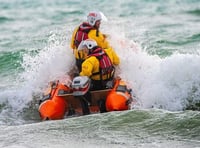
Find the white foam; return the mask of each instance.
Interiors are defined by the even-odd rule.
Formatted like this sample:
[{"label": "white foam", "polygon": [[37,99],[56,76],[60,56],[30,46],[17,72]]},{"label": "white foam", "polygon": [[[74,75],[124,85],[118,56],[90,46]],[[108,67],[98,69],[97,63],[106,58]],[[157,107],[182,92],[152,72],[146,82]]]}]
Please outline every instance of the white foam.
[{"label": "white foam", "polygon": [[[108,39],[120,57],[121,63],[117,71],[117,72],[124,80],[128,82],[132,88],[134,93],[142,104],[141,108],[148,108],[152,107],[161,108],[174,111],[184,109],[188,102],[188,98],[194,97],[191,100],[199,100],[198,96],[200,95],[199,87],[200,81],[200,59],[199,55],[187,54],[175,54],[165,58],[161,58],[155,55],[150,55],[136,43],[132,40],[127,38],[122,32],[120,36],[117,36],[116,27],[108,31],[109,34],[113,34]],[[66,74],[74,64],[74,58],[72,51],[69,47],[70,41],[61,39],[58,36],[63,34],[61,33],[50,32],[48,45],[43,49],[38,51],[39,53],[33,56],[30,52],[23,56],[23,66],[25,70],[20,76],[20,81],[24,81],[20,89],[16,91],[14,97],[8,100],[11,105],[16,108],[21,109],[29,102],[33,99],[33,94],[35,93],[42,92],[48,82],[62,76],[66,76]]]}]

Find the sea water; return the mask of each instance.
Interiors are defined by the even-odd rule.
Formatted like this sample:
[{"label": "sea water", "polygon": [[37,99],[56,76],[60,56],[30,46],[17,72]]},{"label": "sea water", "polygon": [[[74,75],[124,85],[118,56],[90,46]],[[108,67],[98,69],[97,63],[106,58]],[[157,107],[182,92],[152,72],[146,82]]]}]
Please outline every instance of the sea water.
[{"label": "sea water", "polygon": [[[33,148],[38,147],[42,148],[91,147],[114,147],[118,148],[127,147],[167,147],[181,147],[187,148],[200,147],[200,116],[198,104],[200,100],[200,0],[171,0],[167,1],[157,0],[125,0],[127,1],[117,0],[112,1],[100,0],[91,1],[71,0],[36,0],[32,1],[24,0],[0,0],[0,121],[0,147],[7,148]],[[130,84],[138,103],[133,109],[128,111],[97,114],[55,121],[49,121],[41,122],[38,112],[38,101],[48,82],[62,76],[66,76],[67,72],[74,66],[73,52],[70,48],[70,41],[74,28],[86,19],[87,12],[94,10],[102,11],[109,21],[102,21],[100,30],[108,35],[108,40],[120,57],[121,63],[117,70],[117,74]]]}]

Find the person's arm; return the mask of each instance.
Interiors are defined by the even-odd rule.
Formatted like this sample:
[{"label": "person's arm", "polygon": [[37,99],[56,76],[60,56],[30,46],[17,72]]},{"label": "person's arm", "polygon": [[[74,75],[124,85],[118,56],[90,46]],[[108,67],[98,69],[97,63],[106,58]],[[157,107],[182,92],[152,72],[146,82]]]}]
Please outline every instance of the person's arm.
[{"label": "person's arm", "polygon": [[70,45],[71,49],[76,49],[76,47],[74,43],[76,33],[78,29],[78,28],[78,27],[74,29],[76,30],[74,30],[71,38],[71,42]]},{"label": "person's arm", "polygon": [[112,51],[113,57],[113,64],[115,65],[119,65],[120,63],[120,59],[118,55],[116,54],[115,49],[114,51],[111,47]]},{"label": "person's arm", "polygon": [[113,65],[119,65],[120,64],[120,60],[119,57],[116,53],[113,48],[111,48],[111,47],[103,50],[106,52],[110,59]]},{"label": "person's arm", "polygon": [[107,48],[111,47],[110,46],[109,43],[103,34],[99,31],[99,33],[97,37],[96,34],[96,30],[91,30],[88,34],[88,38],[91,39],[93,39],[97,42],[98,46],[99,46],[104,49]]},{"label": "person's arm", "polygon": [[93,67],[93,63],[91,62],[90,58],[86,59],[82,64],[82,71],[80,72],[80,76],[86,76],[90,77],[92,74]]}]

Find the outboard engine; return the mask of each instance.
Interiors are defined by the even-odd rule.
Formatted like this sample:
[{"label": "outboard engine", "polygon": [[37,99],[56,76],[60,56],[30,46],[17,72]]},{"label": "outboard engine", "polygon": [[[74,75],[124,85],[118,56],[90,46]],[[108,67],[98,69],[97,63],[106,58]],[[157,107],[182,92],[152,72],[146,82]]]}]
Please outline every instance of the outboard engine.
[{"label": "outboard engine", "polygon": [[79,76],[74,78],[72,83],[73,95],[76,96],[82,96],[86,94],[89,90],[90,86],[90,79],[86,76]]},{"label": "outboard engine", "polygon": [[84,115],[90,114],[90,110],[89,107],[91,103],[91,95],[89,91],[90,87],[90,79],[86,76],[79,76],[74,78],[72,83],[73,95],[78,99],[79,99],[81,104],[83,116]]}]

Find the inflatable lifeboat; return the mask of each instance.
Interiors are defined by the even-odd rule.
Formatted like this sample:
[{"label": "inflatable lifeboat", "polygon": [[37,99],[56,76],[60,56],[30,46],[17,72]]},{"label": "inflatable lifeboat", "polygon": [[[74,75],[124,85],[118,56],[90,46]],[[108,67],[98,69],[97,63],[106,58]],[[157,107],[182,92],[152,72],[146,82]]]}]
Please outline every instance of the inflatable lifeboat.
[{"label": "inflatable lifeboat", "polygon": [[74,78],[70,86],[62,83],[58,81],[51,82],[49,85],[47,90],[40,101],[39,109],[39,113],[42,120],[55,120],[62,119],[68,116],[79,115],[85,115],[93,113],[99,113],[114,111],[121,111],[130,109],[133,102],[133,99],[131,93],[131,89],[128,88],[125,82],[120,79],[115,79],[113,88],[109,89],[93,91],[89,91],[90,85],[90,79],[85,76],[79,76]]}]

